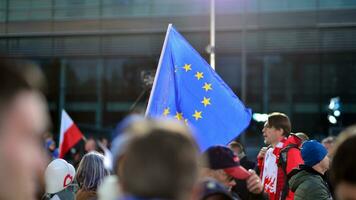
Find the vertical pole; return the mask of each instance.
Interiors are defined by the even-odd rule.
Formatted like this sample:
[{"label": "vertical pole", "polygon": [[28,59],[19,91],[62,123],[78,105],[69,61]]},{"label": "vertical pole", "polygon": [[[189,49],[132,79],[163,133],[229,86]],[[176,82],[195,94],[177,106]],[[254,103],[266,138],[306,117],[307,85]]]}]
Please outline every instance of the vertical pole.
[{"label": "vertical pole", "polygon": [[97,84],[96,85],[97,98],[96,115],[96,128],[101,128],[102,124],[102,111],[103,113],[102,104],[102,78],[103,60],[101,59],[99,59],[96,68],[96,76],[97,74],[96,80]]},{"label": "vertical pole", "polygon": [[[246,52],[246,28],[246,21],[245,17],[246,11],[246,7],[245,0],[242,0],[242,21],[241,40],[241,97],[242,101],[246,104],[247,99],[246,92],[246,75],[247,77],[246,68],[246,61],[247,57]],[[242,134],[241,141],[245,146],[246,144],[246,134]]]},{"label": "vertical pole", "polygon": [[215,0],[210,0],[210,9],[211,7],[210,16],[210,63],[211,67],[215,70]]},{"label": "vertical pole", "polygon": [[66,86],[66,72],[67,64],[66,60],[62,59],[60,63],[60,77],[59,90],[59,94],[58,111],[58,115],[59,129],[58,133],[60,133],[60,128],[61,118],[62,110],[64,109],[65,105]]},{"label": "vertical pole", "polygon": [[267,56],[265,56],[265,58],[263,60],[263,113],[268,113],[269,111],[269,60]]}]

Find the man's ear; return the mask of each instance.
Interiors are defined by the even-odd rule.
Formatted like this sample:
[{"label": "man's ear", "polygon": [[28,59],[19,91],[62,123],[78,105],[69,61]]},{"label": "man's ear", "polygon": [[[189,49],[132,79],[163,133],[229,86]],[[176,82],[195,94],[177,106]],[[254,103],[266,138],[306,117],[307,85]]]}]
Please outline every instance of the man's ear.
[{"label": "man's ear", "polygon": [[276,131],[277,131],[279,136],[284,136],[284,130],[282,128],[278,128],[278,130],[276,127]]}]

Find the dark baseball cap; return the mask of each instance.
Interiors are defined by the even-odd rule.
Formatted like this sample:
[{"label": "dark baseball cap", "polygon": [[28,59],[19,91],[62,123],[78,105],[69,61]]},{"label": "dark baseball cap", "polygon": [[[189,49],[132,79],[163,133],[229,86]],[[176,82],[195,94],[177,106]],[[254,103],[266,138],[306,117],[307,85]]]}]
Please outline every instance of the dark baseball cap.
[{"label": "dark baseball cap", "polygon": [[209,166],[206,166],[209,168],[215,170],[223,169],[226,173],[237,179],[243,180],[248,178],[251,174],[244,167],[240,166],[239,160],[232,150],[226,147],[222,146],[213,146],[209,148],[202,154],[207,158]]}]

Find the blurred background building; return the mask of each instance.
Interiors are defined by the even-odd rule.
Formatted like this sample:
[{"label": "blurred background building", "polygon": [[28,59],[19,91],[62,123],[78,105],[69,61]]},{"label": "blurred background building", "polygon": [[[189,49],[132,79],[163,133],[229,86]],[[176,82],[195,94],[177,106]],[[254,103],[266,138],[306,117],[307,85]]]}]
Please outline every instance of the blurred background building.
[{"label": "blurred background building", "polygon": [[[0,0],[0,52],[15,59],[32,59],[42,67],[48,79],[49,84],[47,93],[55,134],[58,130],[60,111],[64,107],[85,133],[97,135],[109,133],[119,120],[131,110],[145,109],[150,89],[146,85],[156,68],[168,23],[172,23],[208,61],[209,56],[205,49],[209,43],[209,0]],[[257,113],[268,113],[272,111],[286,112],[291,117],[294,131],[303,131],[316,137],[323,137],[331,133],[337,132],[338,128],[353,123],[356,116],[356,0],[217,0],[216,5],[216,70],[239,97],[241,92],[241,52],[245,50],[247,59],[246,84],[246,104]],[[262,142],[261,132],[262,122],[253,122],[247,133],[247,139],[256,145]],[[330,98],[339,97],[340,105],[336,123],[330,123],[328,119]],[[244,31],[245,44],[240,42]],[[134,109],[133,104],[138,99],[138,104]]]}]

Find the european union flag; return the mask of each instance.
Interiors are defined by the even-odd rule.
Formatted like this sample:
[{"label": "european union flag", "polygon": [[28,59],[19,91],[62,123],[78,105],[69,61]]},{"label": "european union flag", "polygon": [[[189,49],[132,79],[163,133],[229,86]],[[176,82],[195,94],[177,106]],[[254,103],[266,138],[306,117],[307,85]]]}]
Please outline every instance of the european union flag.
[{"label": "european union flag", "polygon": [[225,145],[240,134],[249,125],[251,118],[251,110],[246,108],[243,104],[228,86],[224,82],[211,67],[172,25],[169,25],[164,43],[147,109],[146,115],[152,117],[172,117],[194,127],[196,131],[195,137],[201,149],[204,150],[213,145]]}]

